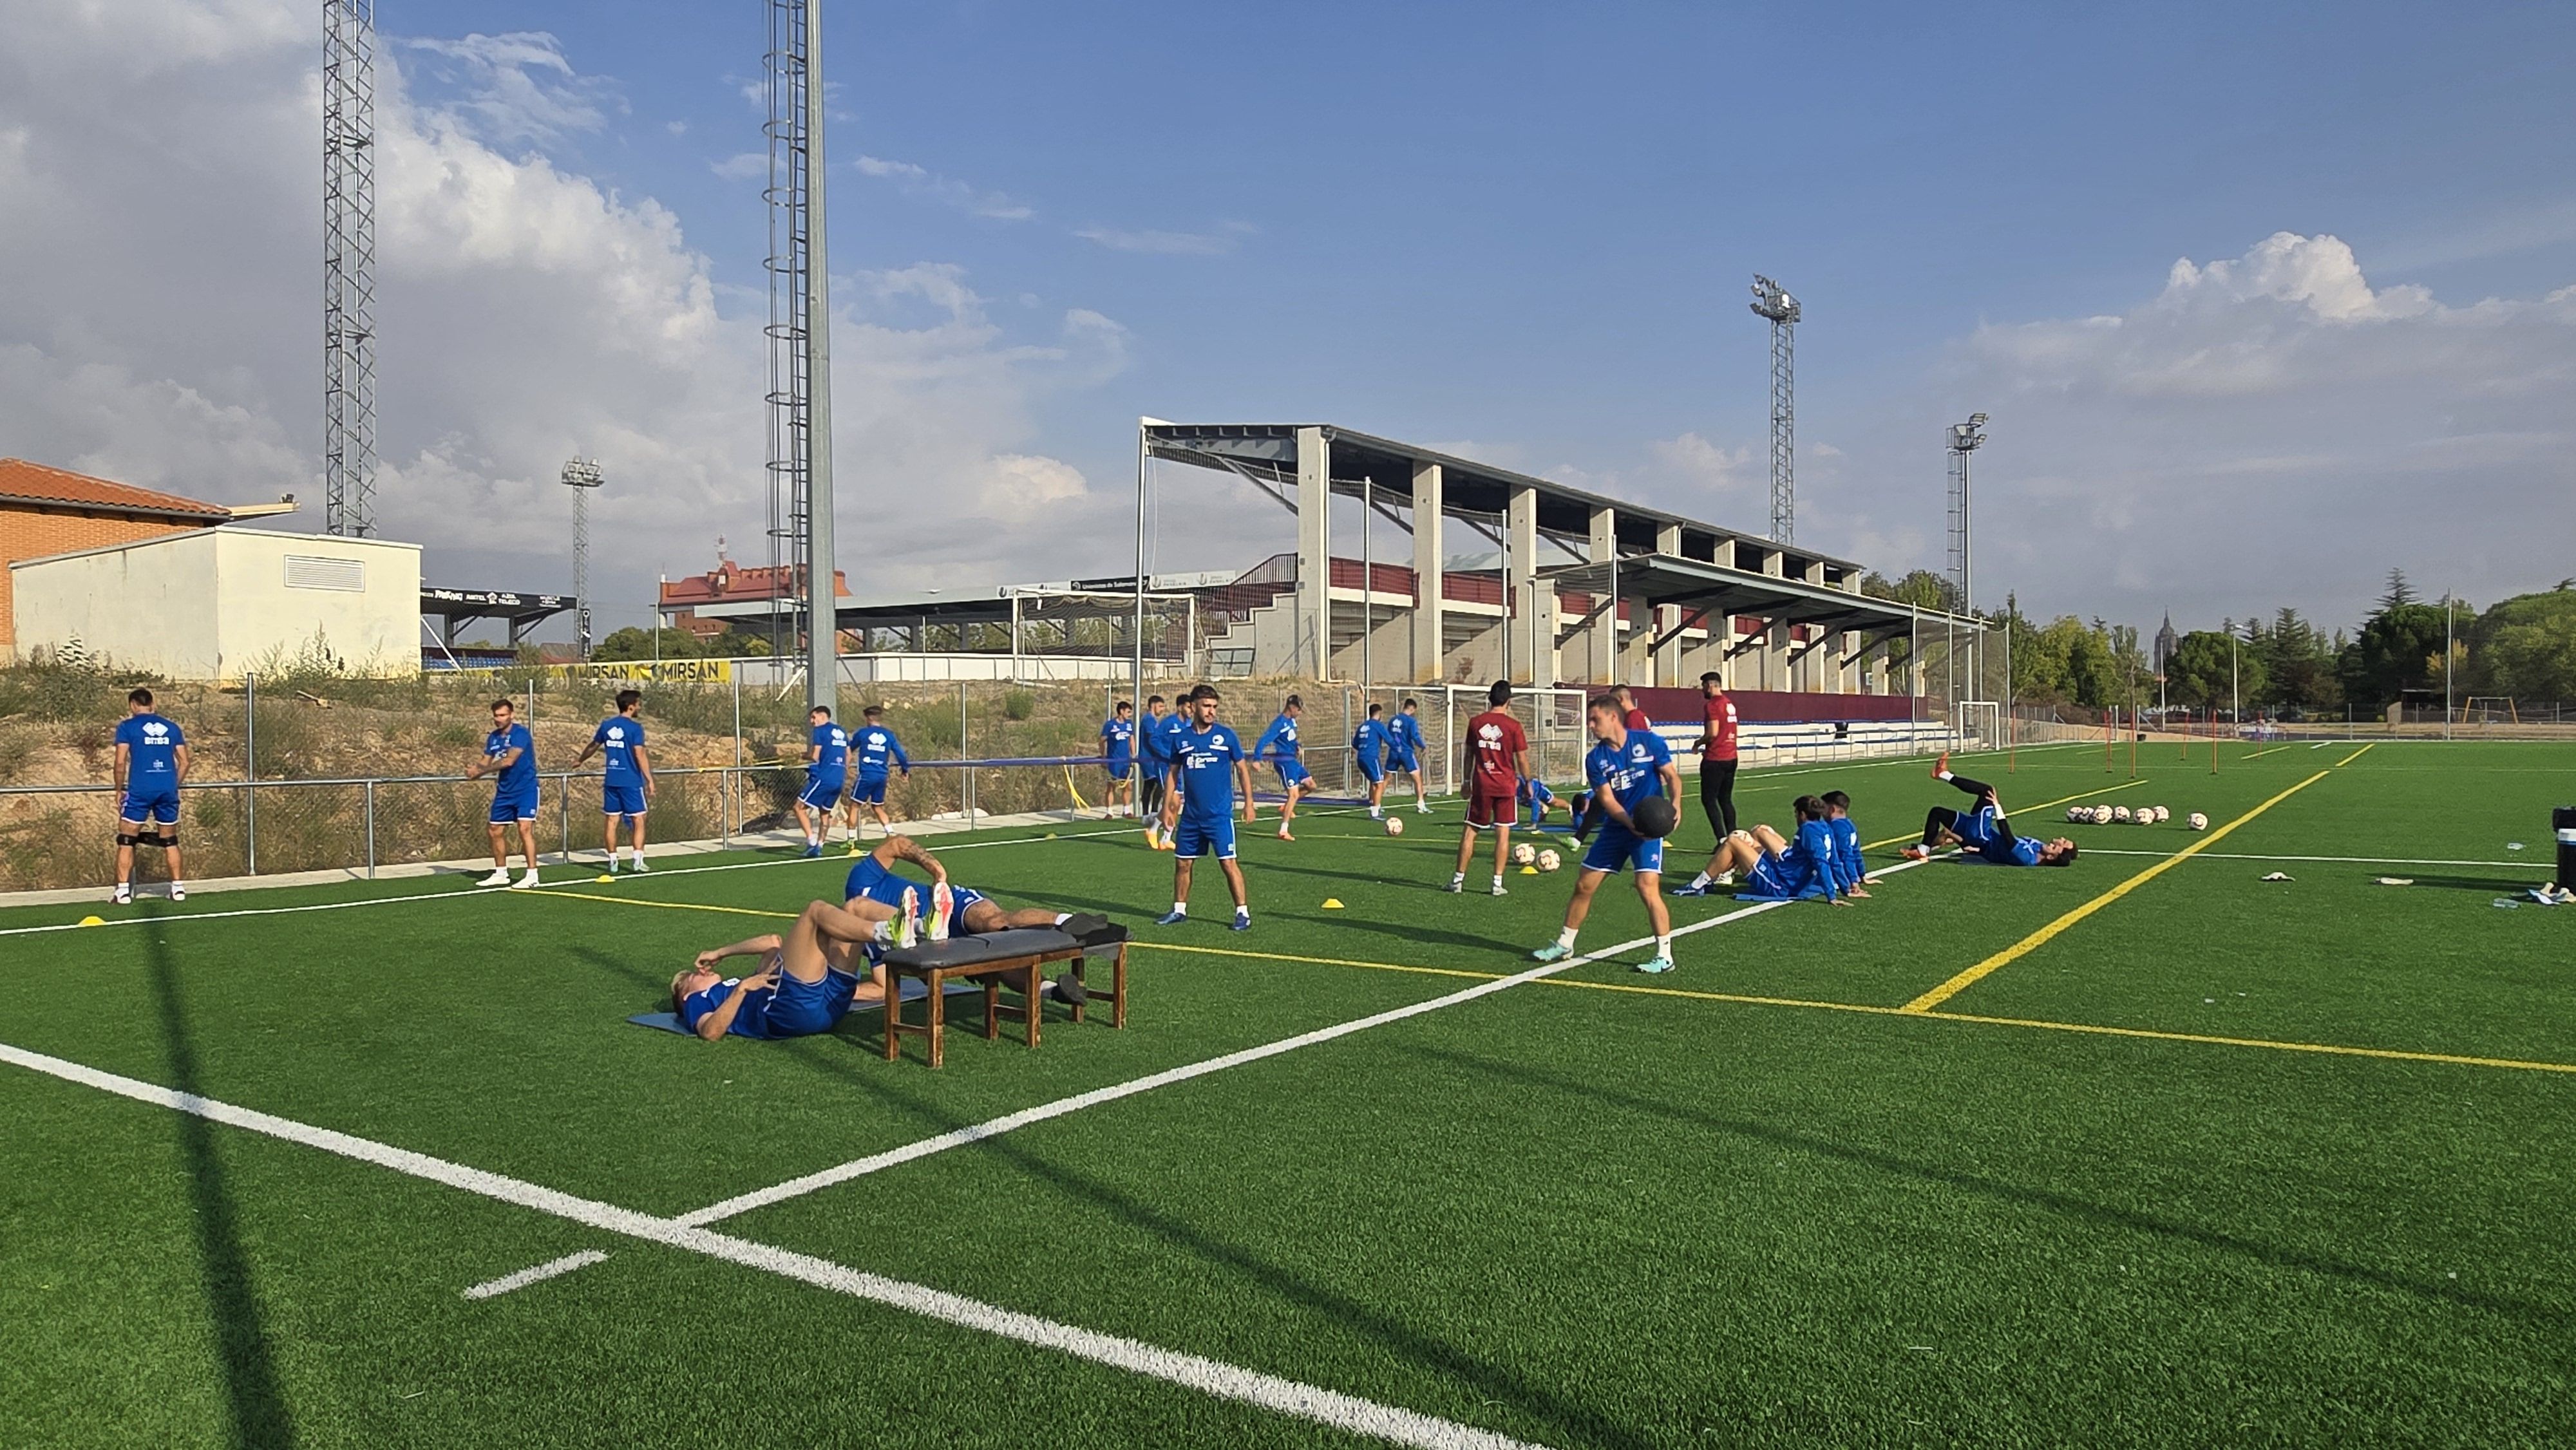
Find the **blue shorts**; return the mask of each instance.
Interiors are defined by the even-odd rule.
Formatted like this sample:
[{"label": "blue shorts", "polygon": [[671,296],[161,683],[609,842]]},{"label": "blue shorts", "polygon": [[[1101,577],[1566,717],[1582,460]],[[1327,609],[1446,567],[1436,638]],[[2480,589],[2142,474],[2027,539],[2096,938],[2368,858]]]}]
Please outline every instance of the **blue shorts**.
[{"label": "blue shorts", "polygon": [[1604,821],[1591,842],[1581,863],[1584,870],[1614,873],[1632,867],[1640,873],[1660,873],[1662,869],[1664,840],[1644,838],[1614,821]]},{"label": "blue shorts", "polygon": [[765,1015],[766,1035],[772,1039],[813,1035],[831,1031],[849,1011],[860,978],[838,969],[828,968],[824,980],[807,983],[782,973]]},{"label": "blue shorts", "polygon": [[1130,778],[1132,763],[1129,759],[1113,758],[1108,759],[1106,768],[1109,778],[1114,781],[1123,782]]},{"label": "blue shorts", "polygon": [[1232,859],[1236,856],[1235,821],[1231,814],[1212,821],[1202,821],[1184,813],[1176,823],[1172,838],[1174,852],[1180,859],[1212,855],[1222,859]]},{"label": "blue shorts", "polygon": [[603,813],[610,816],[644,816],[648,809],[644,789],[639,785],[604,784],[603,789]]},{"label": "blue shorts", "polygon": [[1366,780],[1373,784],[1380,782],[1385,778],[1385,769],[1382,765],[1360,757],[1356,762],[1357,768]]},{"label": "blue shorts", "polygon": [[1312,777],[1300,761],[1291,758],[1276,761],[1276,769],[1284,787],[1293,787],[1312,782]]},{"label": "blue shorts", "polygon": [[[926,920],[932,910],[932,886],[899,875],[868,855],[854,864],[845,879],[843,900],[866,898],[900,911],[903,893],[908,889],[917,893],[917,915]],[[971,903],[989,900],[985,893],[951,883],[953,921],[961,919]]]},{"label": "blue shorts", "polygon": [[830,782],[809,775],[808,781],[797,796],[798,803],[812,809],[827,812],[834,810],[839,803],[843,789],[838,783]]},{"label": "blue shorts", "polygon": [[539,806],[538,792],[532,788],[524,792],[500,792],[496,794],[489,817],[491,823],[508,823],[514,821],[532,821],[537,817]]},{"label": "blue shorts", "polygon": [[1417,759],[1410,750],[1390,750],[1386,756],[1385,767],[1387,771],[1401,773],[1412,773],[1419,769]]},{"label": "blue shorts", "polygon": [[848,793],[848,799],[854,803],[880,805],[885,804],[888,780],[886,775],[861,776],[857,784]]},{"label": "blue shorts", "polygon": [[140,824],[148,819],[159,824],[175,824],[179,817],[178,794],[174,788],[143,794],[130,790],[124,795],[120,811],[121,822]]},{"label": "blue shorts", "polygon": [[1738,900],[1775,901],[1793,899],[1797,894],[1791,887],[1783,874],[1779,858],[1767,854],[1747,873],[1736,896]]}]

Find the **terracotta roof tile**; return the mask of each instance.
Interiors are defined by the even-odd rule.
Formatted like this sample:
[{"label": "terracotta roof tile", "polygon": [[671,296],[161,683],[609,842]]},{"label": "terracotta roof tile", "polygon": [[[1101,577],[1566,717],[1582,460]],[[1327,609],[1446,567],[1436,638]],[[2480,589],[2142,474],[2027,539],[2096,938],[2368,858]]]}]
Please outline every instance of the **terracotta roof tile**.
[{"label": "terracotta roof tile", "polygon": [[227,508],[178,495],[133,486],[13,458],[0,458],[0,501],[36,502],[101,510],[198,517],[217,523],[231,517]]}]

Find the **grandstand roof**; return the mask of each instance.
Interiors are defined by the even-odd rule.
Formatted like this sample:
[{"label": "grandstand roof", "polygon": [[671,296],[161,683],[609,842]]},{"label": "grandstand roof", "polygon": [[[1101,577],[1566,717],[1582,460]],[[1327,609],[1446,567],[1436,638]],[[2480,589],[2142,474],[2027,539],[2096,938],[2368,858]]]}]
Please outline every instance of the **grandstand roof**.
[{"label": "grandstand roof", "polygon": [[232,509],[188,497],[138,487],[15,458],[0,458],[0,503],[74,509],[127,516],[218,523],[231,519]]},{"label": "grandstand roof", "polygon": [[1734,557],[1734,545],[1782,551],[1794,561],[1820,561],[1834,578],[1863,571],[1860,564],[1796,545],[1780,545],[1763,537],[1470,460],[1429,447],[1405,443],[1330,424],[1185,424],[1152,422],[1143,429],[1152,456],[1235,473],[1273,489],[1294,489],[1297,469],[1296,439],[1301,428],[1319,428],[1330,445],[1333,494],[1359,499],[1371,484],[1383,506],[1409,498],[1416,464],[1441,465],[1445,506],[1450,514],[1501,516],[1514,489],[1530,489],[1537,497],[1538,531],[1563,543],[1568,554],[1580,559],[1583,551],[1570,541],[1587,540],[1594,509],[1615,509],[1622,552],[1653,553],[1665,525],[1681,528],[1683,556],[1737,567],[1752,560]]},{"label": "grandstand roof", "polygon": [[1616,592],[1623,601],[1654,606],[1673,605],[1685,611],[1685,622],[1703,616],[1713,620],[1741,616],[1829,630],[1900,631],[1917,623],[1938,626],[1946,622],[1972,630],[1992,627],[1983,621],[1865,595],[1845,589],[1666,555],[1639,555],[1618,560],[1553,567],[1538,571],[1543,580],[1590,594],[1595,608],[1611,590],[1615,569]]}]

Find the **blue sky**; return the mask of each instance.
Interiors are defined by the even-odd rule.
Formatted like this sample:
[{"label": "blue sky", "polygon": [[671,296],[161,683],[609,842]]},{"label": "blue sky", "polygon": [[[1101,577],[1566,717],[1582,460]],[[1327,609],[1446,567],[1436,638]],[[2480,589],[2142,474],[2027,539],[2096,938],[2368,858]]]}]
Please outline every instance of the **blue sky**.
[{"label": "blue sky", "polygon": [[[1940,561],[1940,423],[1976,408],[1993,413],[1980,574],[2042,609],[2199,623],[2288,603],[2348,621],[2392,563],[2477,600],[2556,581],[2564,524],[2507,540],[2469,520],[2390,522],[2435,483],[2474,512],[2521,514],[2562,487],[2576,320],[2576,138],[2576,8],[1979,6],[829,4],[833,262],[863,355],[882,330],[902,362],[880,382],[976,445],[957,467],[1055,479],[1039,495],[1082,518],[877,564],[886,590],[1097,572],[1120,561],[1050,554],[1115,546],[1134,418],[1325,420],[1469,451],[1743,527],[1761,527],[1766,340],[1744,301],[1756,269],[1800,294],[1801,539],[1891,570]],[[534,166],[598,189],[623,258],[646,232],[713,285],[718,316],[756,318],[764,224],[755,182],[722,169],[758,144],[761,5],[463,2],[380,14],[422,133],[496,157],[524,194]],[[418,377],[387,403],[387,455],[506,500],[514,477],[542,473],[534,424],[480,419]],[[938,467],[852,424],[841,440],[845,512],[873,521],[912,507]],[[388,390],[405,368],[471,368],[472,338],[426,346],[431,278],[409,288],[400,239],[388,240]],[[1284,543],[1283,518],[1173,536],[1169,567],[1241,565]],[[659,529],[631,567],[699,568],[706,549]],[[318,436],[284,380],[268,390],[285,452]],[[504,540],[457,544],[457,568],[537,571]],[[949,414],[937,378],[957,368],[998,382]],[[239,17],[269,0],[148,0]],[[609,417],[582,435],[653,434],[657,419]],[[506,35],[540,59],[494,63],[489,39]],[[270,86],[299,52],[280,40]]]}]

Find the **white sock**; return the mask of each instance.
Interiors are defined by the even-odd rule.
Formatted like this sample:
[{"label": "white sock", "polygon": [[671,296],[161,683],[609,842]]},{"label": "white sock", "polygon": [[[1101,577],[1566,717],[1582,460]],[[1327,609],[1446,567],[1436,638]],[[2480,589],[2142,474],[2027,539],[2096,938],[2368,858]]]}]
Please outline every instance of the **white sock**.
[{"label": "white sock", "polygon": [[1694,889],[1703,889],[1712,883],[1713,877],[1704,870],[1695,875],[1690,885]]},{"label": "white sock", "polygon": [[1672,959],[1672,938],[1668,934],[1655,937],[1658,957],[1668,961]]},{"label": "white sock", "polygon": [[1575,944],[1579,929],[1574,927],[1566,927],[1560,933],[1557,944],[1570,951]]},{"label": "white sock", "polygon": [[1462,884],[1465,879],[1465,873],[1462,871],[1453,874],[1453,884]]},{"label": "white sock", "polygon": [[821,837],[814,833],[809,832],[806,838],[809,844],[819,846],[821,843]]},{"label": "white sock", "polygon": [[1235,914],[1238,919],[1249,919],[1250,915],[1248,905],[1240,905],[1236,907]]},{"label": "white sock", "polygon": [[892,917],[874,924],[873,939],[880,943],[890,942],[896,939],[895,923]]},{"label": "white sock", "polygon": [[1953,779],[1953,773],[1945,769],[1935,773],[1935,778],[1947,783]]},{"label": "white sock", "polygon": [[1504,877],[1501,873],[1497,873],[1492,878],[1493,884],[1498,887],[1502,885],[1504,881]]},{"label": "white sock", "polygon": [[1061,926],[1070,919],[1071,913],[1059,913],[1055,918],[1054,925]]},{"label": "white sock", "polygon": [[1172,914],[1177,915],[1186,915],[1186,903],[1181,901],[1176,901],[1173,906],[1172,910]]}]

